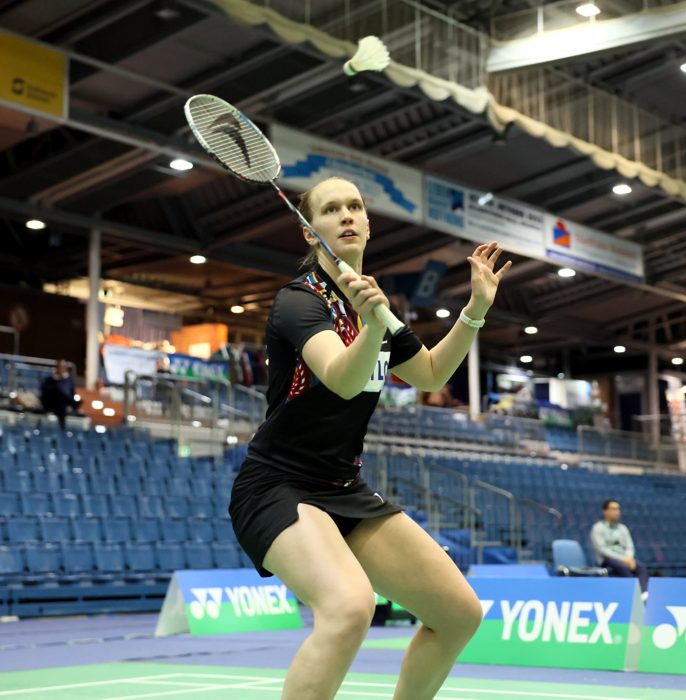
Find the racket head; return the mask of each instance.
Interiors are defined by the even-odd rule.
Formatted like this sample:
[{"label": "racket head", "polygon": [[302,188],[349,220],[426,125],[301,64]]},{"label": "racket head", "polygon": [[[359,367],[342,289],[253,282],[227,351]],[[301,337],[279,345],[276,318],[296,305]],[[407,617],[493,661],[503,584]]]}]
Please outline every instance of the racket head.
[{"label": "racket head", "polygon": [[241,179],[252,182],[265,183],[273,182],[279,175],[281,166],[278,156],[272,145],[255,124],[231,104],[213,95],[199,94],[188,99],[184,107],[184,112],[188,123],[194,135],[203,148],[231,173]]}]

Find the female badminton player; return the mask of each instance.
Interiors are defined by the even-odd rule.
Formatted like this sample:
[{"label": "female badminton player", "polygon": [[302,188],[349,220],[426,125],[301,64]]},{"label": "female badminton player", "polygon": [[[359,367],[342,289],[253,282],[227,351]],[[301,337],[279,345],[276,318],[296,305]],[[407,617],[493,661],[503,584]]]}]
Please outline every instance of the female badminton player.
[{"label": "female badminton player", "polygon": [[454,327],[429,351],[408,327],[393,337],[372,311],[377,304],[390,304],[372,277],[362,275],[363,254],[370,234],[366,209],[356,185],[338,177],[322,181],[301,197],[300,210],[327,244],[360,275],[341,273],[309,231],[303,229],[314,268],[285,286],[276,296],[267,325],[266,337],[269,366],[268,408],[266,418],[251,442],[245,462],[235,480],[229,508],[237,538],[262,576],[275,575],[314,612],[314,629],[296,653],[285,679],[283,700],[327,700],[334,697],[368,630],[375,608],[374,591],[401,605],[421,621],[402,663],[394,700],[428,700],[436,695],[459,654],[481,623],[482,609],[474,592],[444,550],[395,504],[367,486],[360,475],[363,438],[388,370],[423,391],[443,388],[465,356],[511,262],[494,271],[501,251],[495,242],[478,246],[468,260],[471,266],[471,298]]}]

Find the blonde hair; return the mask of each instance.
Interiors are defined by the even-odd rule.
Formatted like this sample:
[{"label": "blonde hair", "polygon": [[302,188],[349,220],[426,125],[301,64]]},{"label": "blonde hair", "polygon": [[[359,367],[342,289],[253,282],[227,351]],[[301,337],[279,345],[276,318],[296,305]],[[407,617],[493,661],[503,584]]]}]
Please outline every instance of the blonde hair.
[{"label": "blonde hair", "polygon": [[[312,215],[311,198],[312,194],[317,187],[323,183],[332,180],[340,180],[355,185],[351,180],[338,176],[332,176],[319,182],[309,189],[298,196],[298,210],[308,222],[311,221]],[[300,267],[307,268],[312,268],[318,263],[318,254],[321,247],[318,241],[309,246],[308,254],[300,260]]]}]

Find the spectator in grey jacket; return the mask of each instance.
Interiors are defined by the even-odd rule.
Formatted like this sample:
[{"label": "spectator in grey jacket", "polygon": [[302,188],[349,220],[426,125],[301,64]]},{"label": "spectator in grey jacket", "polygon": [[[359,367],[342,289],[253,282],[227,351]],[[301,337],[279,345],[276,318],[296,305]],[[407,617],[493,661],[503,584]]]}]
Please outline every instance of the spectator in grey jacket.
[{"label": "spectator in grey jacket", "polygon": [[603,519],[596,522],[592,528],[590,536],[592,545],[595,551],[598,564],[607,569],[610,576],[638,578],[643,600],[647,600],[648,574],[644,565],[635,558],[635,547],[629,530],[624,524],[620,523],[621,513],[620,503],[614,499],[608,499],[602,505]]}]

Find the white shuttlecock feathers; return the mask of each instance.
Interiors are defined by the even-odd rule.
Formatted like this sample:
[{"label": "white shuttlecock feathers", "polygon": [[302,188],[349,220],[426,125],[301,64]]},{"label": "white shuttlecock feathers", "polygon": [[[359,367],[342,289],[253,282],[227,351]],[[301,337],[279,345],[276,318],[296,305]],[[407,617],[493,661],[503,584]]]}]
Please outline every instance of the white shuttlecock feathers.
[{"label": "white shuttlecock feathers", "polygon": [[384,43],[377,36],[366,36],[358,41],[358,48],[353,57],[344,64],[343,69],[346,75],[351,76],[363,71],[382,71],[390,64],[390,55]]}]

